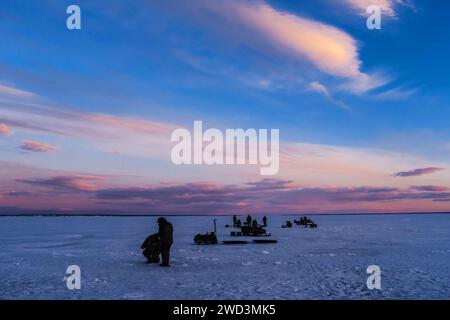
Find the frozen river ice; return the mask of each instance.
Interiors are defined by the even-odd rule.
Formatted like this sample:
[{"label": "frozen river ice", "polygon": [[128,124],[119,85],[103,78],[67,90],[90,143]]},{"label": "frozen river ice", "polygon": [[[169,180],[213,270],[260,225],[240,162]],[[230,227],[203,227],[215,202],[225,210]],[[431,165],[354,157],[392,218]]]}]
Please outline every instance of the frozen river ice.
[{"label": "frozen river ice", "polygon": [[[174,226],[175,242],[172,249],[172,268],[162,268],[157,265],[146,265],[139,246],[148,234],[156,232],[156,217],[0,217],[0,299],[450,299],[450,214],[419,215],[311,216],[320,226],[316,229],[295,228],[282,230],[281,224],[296,217],[269,216],[269,230],[279,243],[275,244],[220,245],[202,246],[194,245],[192,239],[195,234],[211,231],[213,217],[168,217]],[[68,290],[64,278],[68,265],[78,265],[81,269],[81,290]],[[374,264],[381,267],[381,290],[369,290],[366,286],[366,267]],[[216,217],[219,240],[227,239],[230,230],[223,227],[231,222],[231,217]]]}]

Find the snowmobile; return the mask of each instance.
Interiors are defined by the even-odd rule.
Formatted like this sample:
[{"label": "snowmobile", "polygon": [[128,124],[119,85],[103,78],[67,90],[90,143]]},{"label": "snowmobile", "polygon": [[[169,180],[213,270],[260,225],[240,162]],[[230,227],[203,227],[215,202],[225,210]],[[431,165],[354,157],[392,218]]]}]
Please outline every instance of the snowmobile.
[{"label": "snowmobile", "polygon": [[218,243],[216,233],[216,221],[214,218],[214,230],[213,232],[209,232],[205,234],[197,234],[193,239],[196,244],[203,245],[216,244]]},{"label": "snowmobile", "polygon": [[286,224],[281,226],[283,227],[281,228],[292,228],[292,222],[290,221],[286,221]]},{"label": "snowmobile", "polygon": [[158,235],[153,234],[147,237],[141,246],[141,249],[143,249],[143,254],[147,259],[147,263],[159,263],[160,258],[159,257],[159,256],[161,252],[161,244]]},{"label": "snowmobile", "polygon": [[319,226],[310,219],[306,217],[303,217],[299,220],[294,220],[294,223],[297,225],[304,226],[305,228],[309,227],[310,228],[317,228],[315,227]]},{"label": "snowmobile", "polygon": [[197,234],[194,238],[194,242],[197,244],[216,244],[218,243],[217,238],[214,232],[209,232],[211,233],[203,234]]},{"label": "snowmobile", "polygon": [[263,228],[259,226],[245,226],[241,227],[242,236],[255,236],[260,237],[269,236],[272,234],[268,233],[267,233],[266,229]]}]

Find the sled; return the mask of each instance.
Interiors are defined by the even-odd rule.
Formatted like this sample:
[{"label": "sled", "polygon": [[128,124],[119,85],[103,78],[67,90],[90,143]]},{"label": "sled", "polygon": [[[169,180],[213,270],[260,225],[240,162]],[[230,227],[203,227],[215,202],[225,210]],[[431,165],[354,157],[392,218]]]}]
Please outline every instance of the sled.
[{"label": "sled", "polygon": [[277,240],[267,239],[255,239],[252,241],[256,244],[264,244],[273,243],[277,243]]},{"label": "sled", "polygon": [[227,241],[223,241],[222,240],[223,244],[230,245],[241,244],[245,244],[249,243],[247,241],[235,240],[225,240]]}]

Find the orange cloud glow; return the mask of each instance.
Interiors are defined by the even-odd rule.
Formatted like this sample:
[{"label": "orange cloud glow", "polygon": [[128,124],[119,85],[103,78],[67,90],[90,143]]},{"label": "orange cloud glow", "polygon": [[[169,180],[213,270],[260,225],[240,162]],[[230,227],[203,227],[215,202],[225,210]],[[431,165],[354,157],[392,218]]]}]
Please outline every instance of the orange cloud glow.
[{"label": "orange cloud glow", "polygon": [[2,123],[0,123],[0,135],[6,136],[7,137],[12,135],[12,133],[8,126],[6,124]]}]

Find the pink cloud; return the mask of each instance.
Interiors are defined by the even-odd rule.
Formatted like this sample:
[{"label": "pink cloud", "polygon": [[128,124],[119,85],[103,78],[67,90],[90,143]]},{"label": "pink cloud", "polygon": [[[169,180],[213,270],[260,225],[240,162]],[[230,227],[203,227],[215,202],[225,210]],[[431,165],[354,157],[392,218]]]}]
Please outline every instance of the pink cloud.
[{"label": "pink cloud", "polygon": [[[244,213],[259,214],[312,212],[316,213],[327,212],[371,212],[444,211],[448,210],[449,189],[432,186],[416,186],[403,188],[390,186],[351,186],[343,187],[327,186],[321,187],[300,185],[289,180],[269,179],[237,184],[223,184],[215,182],[167,183],[144,185],[110,186],[102,184],[106,176],[86,174],[62,174],[36,178],[23,178],[14,180],[17,185],[10,185],[7,190],[1,191],[3,205],[9,205],[16,208],[25,207],[35,209],[40,206],[50,211],[70,207],[75,213],[83,209],[94,213],[98,209],[109,213],[114,212],[154,213],[173,214],[217,214]],[[25,190],[21,188],[24,184],[28,186]]]},{"label": "pink cloud", "polygon": [[147,134],[164,134],[175,128],[175,126],[163,123],[154,122],[154,121],[136,119],[123,117],[119,117],[110,115],[102,114],[86,114],[81,117],[87,120],[87,121],[106,126],[110,128],[114,128],[119,131],[123,131],[123,130],[142,133]]},{"label": "pink cloud", "polygon": [[376,210],[391,210],[392,203],[402,203],[406,201],[411,203],[428,201],[430,208],[432,203],[449,198],[450,192],[433,192],[404,189],[393,187],[300,187],[289,181],[270,179],[239,185],[226,185],[202,183],[191,183],[166,186],[161,184],[148,187],[135,187],[100,189],[95,194],[96,198],[111,202],[120,201],[144,201],[145,205],[160,212],[197,213],[211,213],[216,214],[227,213],[231,211],[265,213],[269,212],[286,213],[305,210],[307,208],[314,207],[316,212],[326,212],[347,206],[356,210],[360,208]]},{"label": "pink cloud", "polygon": [[[361,94],[390,82],[390,78],[379,73],[367,74],[361,70],[362,61],[359,56],[358,41],[348,33],[335,26],[278,9],[263,1],[241,1],[237,0],[219,1],[204,1],[200,0],[191,2],[189,7],[184,9],[187,13],[196,18],[196,22],[203,24],[219,33],[226,29],[227,40],[234,41],[241,45],[272,55],[276,54],[280,57],[303,66],[311,67],[329,76],[342,78],[346,82],[337,89],[356,94]],[[270,80],[264,80],[261,87],[266,88],[266,84],[271,84]],[[197,65],[198,60],[193,64]]]},{"label": "pink cloud", "polygon": [[356,42],[351,36],[336,27],[281,11],[279,11],[264,3],[250,4],[246,2],[235,3],[233,7],[236,13],[240,16],[243,23],[246,24],[261,36],[265,38],[274,45],[290,50],[293,54],[309,61],[320,70],[330,75],[353,78],[361,76],[360,68],[361,62],[358,57],[358,52]]},{"label": "pink cloud", "polygon": [[56,147],[50,145],[45,143],[41,143],[36,141],[27,140],[29,141],[23,141],[20,147],[23,150],[33,152],[47,153],[51,153],[55,151]]},{"label": "pink cloud", "polygon": [[6,124],[2,123],[0,123],[0,135],[6,136],[7,137],[12,135],[12,133],[8,126]]},{"label": "pink cloud", "polygon": [[[299,143],[286,143],[280,145],[280,172],[277,177],[284,179],[290,179],[308,185],[325,186],[330,185],[345,187],[350,185],[359,186],[369,185],[374,186],[382,186],[389,185],[404,188],[410,188],[411,180],[405,178],[401,179],[398,177],[406,175],[431,173],[430,170],[419,170],[413,173],[407,173],[400,168],[443,168],[447,166],[446,162],[436,162],[432,159],[410,154],[380,149],[347,147],[343,146]],[[442,170],[437,174],[421,177],[421,184],[428,185],[446,185],[450,178],[448,170]],[[392,173],[403,172],[397,175]]]},{"label": "pink cloud", "polygon": [[357,95],[388,83],[390,79],[384,75],[378,74],[370,75],[361,71],[362,62],[359,57],[359,52],[357,42],[350,34],[334,26],[308,18],[277,9],[262,1],[255,2],[230,0],[222,2],[201,2],[206,9],[223,18],[230,24],[227,30],[238,26],[235,39],[247,45],[257,46],[258,50],[270,50],[286,58],[314,66],[319,71],[331,76],[344,78],[347,82],[339,88]]},{"label": "pink cloud", "polygon": [[[6,125],[12,125],[16,128],[27,131],[56,135],[72,139],[80,140],[94,146],[99,150],[109,153],[114,150],[123,155],[136,155],[140,156],[166,158],[170,153],[170,134],[178,125],[149,120],[85,112],[70,111],[62,107],[56,108],[36,103],[21,102],[16,104],[4,105],[0,111],[0,116]],[[29,143],[22,148],[28,151],[42,151],[46,150],[45,146],[37,147],[35,143]]]}]

